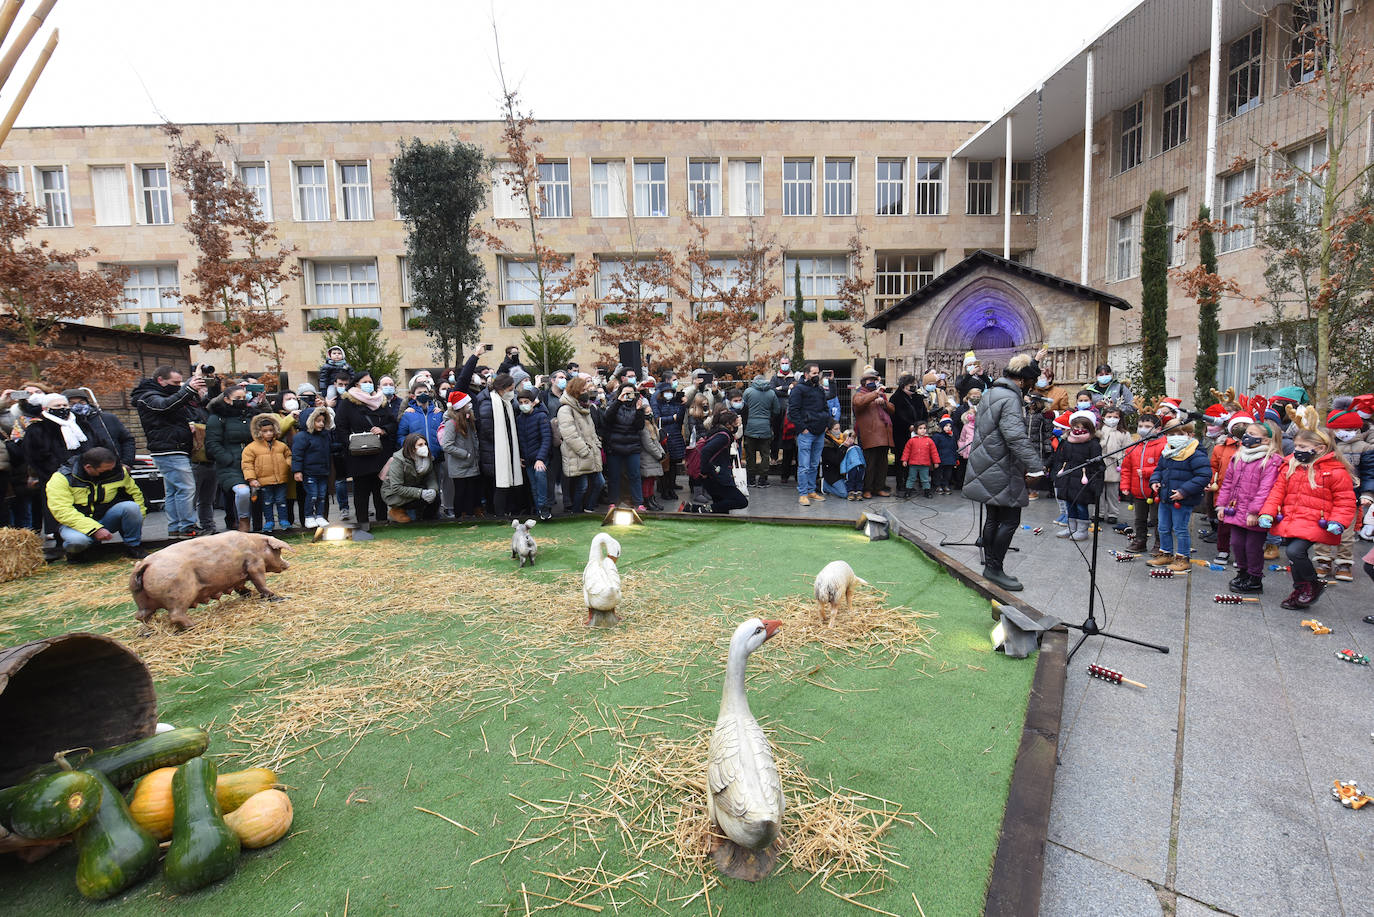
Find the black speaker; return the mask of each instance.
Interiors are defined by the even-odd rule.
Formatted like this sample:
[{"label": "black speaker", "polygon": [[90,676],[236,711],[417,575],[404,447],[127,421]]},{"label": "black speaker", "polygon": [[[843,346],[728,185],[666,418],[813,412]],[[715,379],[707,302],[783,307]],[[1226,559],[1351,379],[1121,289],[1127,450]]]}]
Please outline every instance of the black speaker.
[{"label": "black speaker", "polygon": [[628,341],[618,343],[619,363],[625,368],[633,370],[637,379],[644,379],[642,363],[642,345],[640,341]]}]

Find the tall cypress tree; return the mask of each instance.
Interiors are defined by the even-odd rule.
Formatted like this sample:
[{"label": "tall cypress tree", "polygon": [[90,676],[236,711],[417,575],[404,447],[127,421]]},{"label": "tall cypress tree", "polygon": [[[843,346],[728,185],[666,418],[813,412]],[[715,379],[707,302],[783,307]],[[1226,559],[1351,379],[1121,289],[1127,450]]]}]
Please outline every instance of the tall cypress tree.
[{"label": "tall cypress tree", "polygon": [[[1219,300],[1216,284],[1210,281],[1198,290],[1197,300],[1199,309],[1198,351],[1195,367],[1194,403],[1198,410],[1203,410],[1216,401],[1210,393],[1217,385],[1219,318]],[[1217,273],[1216,249],[1212,231],[1209,226],[1210,214],[1209,208],[1204,205],[1199,209],[1199,220],[1202,226],[1199,236],[1200,264],[1210,277],[1215,278]]]},{"label": "tall cypress tree", "polygon": [[800,261],[794,264],[794,281],[795,299],[793,317],[793,327],[792,360],[794,365],[800,368],[804,365],[804,334],[803,301],[800,286]]},{"label": "tall cypress tree", "polygon": [[1164,192],[1157,190],[1150,194],[1144,212],[1142,243],[1141,278],[1142,282],[1141,307],[1142,311],[1141,326],[1142,345],[1141,390],[1147,400],[1153,400],[1165,394],[1165,370],[1168,336],[1167,319],[1168,303],[1167,274],[1169,258],[1169,237]]}]

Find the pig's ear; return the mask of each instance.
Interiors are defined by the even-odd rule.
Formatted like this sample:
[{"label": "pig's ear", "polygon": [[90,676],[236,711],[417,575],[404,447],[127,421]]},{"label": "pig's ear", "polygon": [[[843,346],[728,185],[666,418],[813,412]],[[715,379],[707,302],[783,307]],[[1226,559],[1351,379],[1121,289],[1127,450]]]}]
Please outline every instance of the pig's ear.
[{"label": "pig's ear", "polygon": [[269,548],[275,551],[291,550],[291,546],[287,543],[280,540],[274,537],[269,536],[265,536],[267,539],[267,544]]}]

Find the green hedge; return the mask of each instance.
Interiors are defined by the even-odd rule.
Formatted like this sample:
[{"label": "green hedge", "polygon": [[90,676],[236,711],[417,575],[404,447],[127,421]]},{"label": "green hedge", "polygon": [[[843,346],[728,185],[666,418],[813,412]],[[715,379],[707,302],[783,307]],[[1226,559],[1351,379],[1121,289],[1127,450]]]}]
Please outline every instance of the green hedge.
[{"label": "green hedge", "polygon": [[850,320],[849,313],[842,309],[826,309],[821,313],[826,321],[843,321]]},{"label": "green hedge", "polygon": [[[801,314],[803,322],[816,321],[817,315],[815,311],[802,310]],[[792,310],[787,313],[787,317],[789,321],[795,320],[796,314],[796,310]]]},{"label": "green hedge", "polygon": [[112,330],[139,332],[143,330],[137,323],[117,323],[110,326]]},{"label": "green hedge", "polygon": [[516,314],[507,317],[507,325],[514,327],[533,327],[536,323],[536,316],[527,314]]},{"label": "green hedge", "polygon": [[624,314],[620,313],[605,313],[602,318],[603,325],[612,326],[620,326],[625,324],[628,320]]},{"label": "green hedge", "polygon": [[325,317],[321,317],[310,320],[307,326],[308,330],[312,332],[339,331],[342,329],[338,318]]},{"label": "green hedge", "polygon": [[428,321],[427,316],[411,316],[407,322],[407,327],[412,330],[425,330],[428,326]]},{"label": "green hedge", "polygon": [[166,323],[149,321],[143,329],[146,333],[153,334],[168,335],[181,333],[181,327],[173,323]]},{"label": "green hedge", "polygon": [[565,326],[572,324],[572,317],[564,314],[548,314],[546,317],[546,324],[557,326]]}]

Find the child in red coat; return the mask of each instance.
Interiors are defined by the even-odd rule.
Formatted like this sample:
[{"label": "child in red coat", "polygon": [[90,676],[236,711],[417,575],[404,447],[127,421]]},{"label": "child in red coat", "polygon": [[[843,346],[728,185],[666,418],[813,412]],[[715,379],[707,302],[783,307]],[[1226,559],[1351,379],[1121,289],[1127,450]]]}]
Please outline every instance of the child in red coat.
[{"label": "child in red coat", "polygon": [[[1141,440],[1122,454],[1119,486],[1122,500],[1133,502],[1133,518],[1130,541],[1126,550],[1139,553],[1145,551],[1148,531],[1156,526],[1157,505],[1152,498],[1150,482],[1166,443],[1165,437],[1157,434],[1162,422],[1156,414],[1144,413],[1138,418],[1138,431]],[[1153,550],[1158,551],[1159,541],[1156,533]]]},{"label": "child in red coat", "polygon": [[1355,522],[1355,501],[1353,481],[1349,470],[1326,432],[1301,429],[1294,435],[1294,449],[1286,465],[1282,468],[1260,512],[1258,524],[1287,539],[1286,550],[1295,589],[1280,605],[1291,610],[1305,609],[1317,600],[1324,588],[1308,553],[1314,543],[1338,545],[1342,532]]},{"label": "child in red coat", "polygon": [[902,463],[909,467],[905,487],[908,495],[914,490],[918,478],[925,498],[931,498],[931,468],[941,466],[936,445],[927,432],[927,424],[920,423],[912,427],[912,435],[904,447],[901,458]]}]

